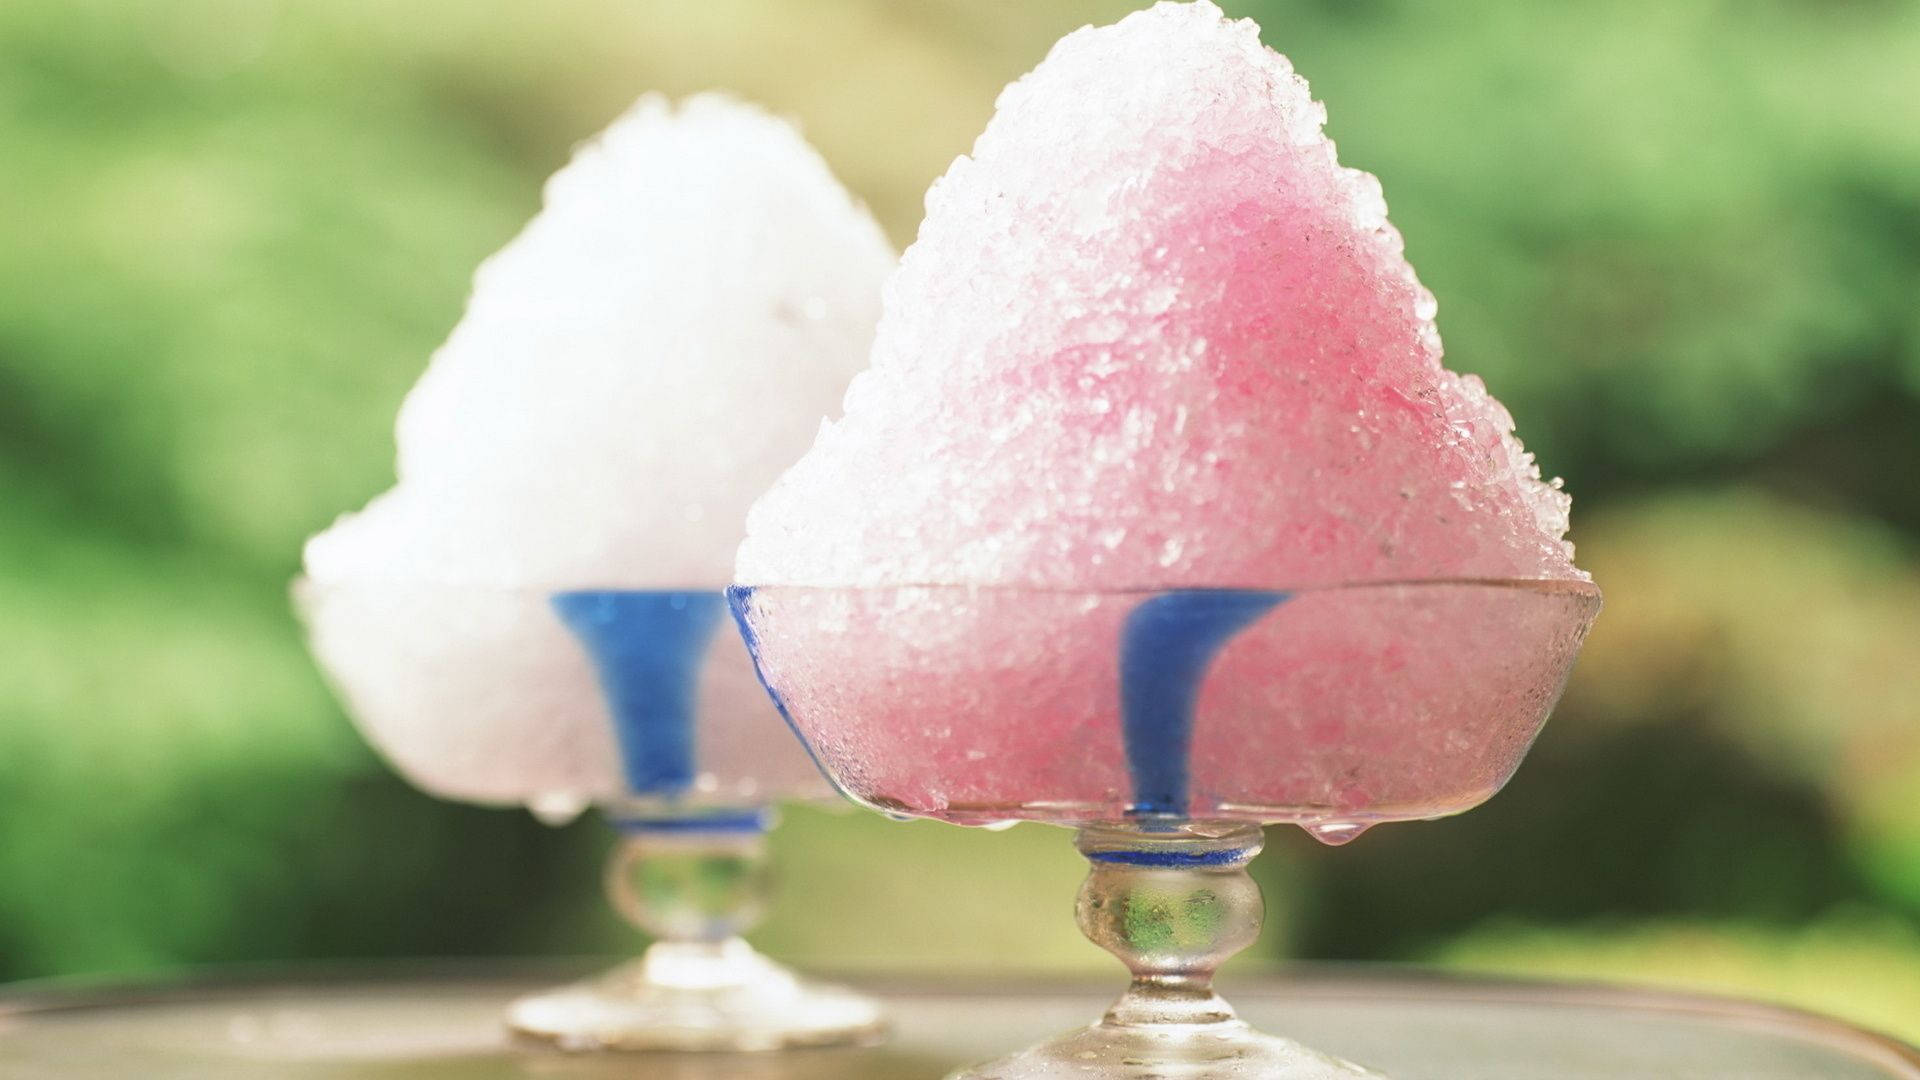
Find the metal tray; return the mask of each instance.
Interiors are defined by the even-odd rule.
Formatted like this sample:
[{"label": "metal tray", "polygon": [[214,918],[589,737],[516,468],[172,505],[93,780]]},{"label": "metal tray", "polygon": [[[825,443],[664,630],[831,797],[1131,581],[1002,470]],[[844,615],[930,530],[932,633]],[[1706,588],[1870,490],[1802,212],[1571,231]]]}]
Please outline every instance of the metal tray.
[{"label": "metal tray", "polygon": [[[489,966],[432,970],[286,971],[158,985],[79,988],[41,985],[0,990],[0,1080],[145,1080],[263,1078],[282,1080],[569,1080],[739,1078],[746,1080],[927,1080],[1092,1020],[1118,990],[1113,982],[854,980],[888,1000],[893,1036],[880,1046],[766,1055],[572,1055],[514,1044],[499,1023],[502,1006],[515,995],[581,972],[574,966]],[[1405,1080],[1647,1080],[1920,1079],[1920,1050],[1807,1013],[1729,1000],[1612,988],[1437,978],[1390,971],[1322,969],[1275,977],[1225,977],[1222,988],[1249,1021]]]}]

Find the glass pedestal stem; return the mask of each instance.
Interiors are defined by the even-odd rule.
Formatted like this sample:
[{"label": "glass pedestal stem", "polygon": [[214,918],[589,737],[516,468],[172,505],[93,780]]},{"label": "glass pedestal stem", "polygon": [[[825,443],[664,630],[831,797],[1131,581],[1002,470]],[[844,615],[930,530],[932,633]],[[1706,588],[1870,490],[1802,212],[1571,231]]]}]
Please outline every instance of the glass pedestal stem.
[{"label": "glass pedestal stem", "polygon": [[750,1051],[840,1044],[876,1038],[884,1026],[876,1003],[842,988],[808,982],[757,952],[741,936],[764,916],[770,888],[764,837],[771,815],[753,811],[740,814],[616,820],[623,834],[609,861],[605,878],[609,901],[631,924],[655,938],[642,956],[597,979],[519,1000],[509,1008],[509,1025],[519,1034],[571,1049]]},{"label": "glass pedestal stem", "polygon": [[651,984],[692,990],[722,988],[755,976],[756,962],[765,962],[741,937],[763,919],[771,887],[766,855],[765,829],[759,814],[718,825],[707,819],[638,820],[618,824],[624,836],[609,856],[603,882],[609,902],[630,924],[654,939],[639,961],[639,973]]},{"label": "glass pedestal stem", "polygon": [[1254,1031],[1211,988],[1219,964],[1257,940],[1265,912],[1261,896],[1246,867],[1263,845],[1257,826],[1227,822],[1144,823],[1082,827],[1075,844],[1091,865],[1075,904],[1078,924],[1088,938],[1120,959],[1133,975],[1130,987],[1097,1023],[1018,1054],[957,1073],[952,1080],[1039,1080],[1043,1078],[1220,1080],[1257,1077],[1263,1080],[1379,1080],[1377,1074],[1286,1040]]},{"label": "glass pedestal stem", "polygon": [[1264,917],[1263,897],[1245,867],[1263,846],[1259,828],[1235,824],[1215,831],[1196,825],[1190,831],[1155,833],[1128,828],[1090,827],[1080,830],[1075,844],[1091,865],[1076,902],[1076,921],[1087,938],[1117,957],[1132,973],[1132,985],[1101,1020],[1102,1026],[1131,1027],[1168,1023],[1197,1025],[1237,1023],[1232,1008],[1211,989],[1215,971],[1223,962],[1257,940]]}]

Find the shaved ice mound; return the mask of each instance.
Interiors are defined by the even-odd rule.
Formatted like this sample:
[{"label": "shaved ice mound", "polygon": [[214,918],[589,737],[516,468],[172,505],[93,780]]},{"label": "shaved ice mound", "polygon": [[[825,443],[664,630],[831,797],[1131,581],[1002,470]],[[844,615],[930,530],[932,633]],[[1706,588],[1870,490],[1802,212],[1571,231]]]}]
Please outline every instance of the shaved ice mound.
[{"label": "shaved ice mound", "polygon": [[[604,661],[563,621],[553,601],[567,591],[710,592],[718,614],[749,504],[808,444],[866,358],[893,254],[880,229],[788,122],[717,94],[675,104],[645,96],[548,181],[540,214],[479,269],[465,315],[406,400],[398,421],[398,485],[308,542],[298,599],[314,650],[368,737],[415,784],[439,795],[476,801],[576,805],[633,793],[632,765],[623,773]],[[735,635],[718,631],[687,646],[700,647],[691,793],[718,800],[825,793],[819,774],[774,714]]]},{"label": "shaved ice mound", "polygon": [[887,285],[871,366],[850,385],[844,414],[751,510],[730,599],[764,681],[842,789],[885,811],[970,824],[1026,819],[1068,824],[1162,818],[1297,822],[1336,843],[1375,823],[1459,813],[1504,784],[1554,704],[1600,601],[1565,540],[1569,502],[1514,438],[1512,418],[1476,379],[1443,368],[1433,299],[1413,274],[1373,177],[1341,166],[1306,84],[1243,23],[1202,1],[1165,4],[1064,38],[1036,70],[1006,90],[984,134],[931,190],[920,235]]},{"label": "shaved ice mound", "polygon": [[1433,298],[1417,281],[1373,176],[1341,166],[1322,128],[1326,114],[1284,58],[1261,45],[1256,27],[1203,1],[1167,4],[1064,37],[1036,70],[1006,89],[984,134],[930,191],[921,233],[888,283],[871,365],[848,389],[844,414],[752,509],[735,576],[743,584],[965,584],[1100,589],[1188,586],[1309,587],[1339,583],[1475,578],[1585,580],[1565,539],[1569,501],[1514,438],[1512,418],[1478,380],[1443,368]]},{"label": "shaved ice mound", "polygon": [[751,106],[708,93],[676,106],[657,94],[644,97],[547,182],[543,209],[517,237],[480,267],[465,315],[403,405],[397,427],[399,486],[308,542],[306,572],[314,581],[370,580],[519,586],[724,587],[749,503],[807,444],[864,362],[879,311],[879,285],[895,262],[884,235],[791,124]]}]

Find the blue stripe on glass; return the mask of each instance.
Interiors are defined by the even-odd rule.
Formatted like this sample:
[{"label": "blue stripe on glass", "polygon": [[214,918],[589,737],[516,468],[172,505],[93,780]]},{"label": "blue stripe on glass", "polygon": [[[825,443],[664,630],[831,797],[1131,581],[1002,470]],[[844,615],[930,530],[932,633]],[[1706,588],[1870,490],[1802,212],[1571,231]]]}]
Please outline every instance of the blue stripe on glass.
[{"label": "blue stripe on glass", "polygon": [[768,680],[762,663],[760,643],[751,620],[752,601],[755,587],[735,585],[727,587],[726,597],[736,624],[753,663],[756,675],[780,716],[794,736],[801,744],[816,767],[834,789],[849,799],[854,799],[822,763],[811,745],[794,721],[784,699]]},{"label": "blue stripe on glass", "polygon": [[1217,654],[1233,636],[1289,598],[1287,593],[1272,591],[1195,589],[1170,591],[1148,598],[1130,613],[1122,630],[1120,666],[1123,739],[1134,790],[1132,813],[1138,816],[1185,816],[1189,800],[1189,762],[1194,712],[1205,673]]},{"label": "blue stripe on glass", "polygon": [[770,811],[759,809],[734,812],[696,814],[685,817],[647,817],[615,818],[612,823],[623,832],[641,834],[737,833],[757,833],[767,831],[772,823]]},{"label": "blue stripe on glass", "polygon": [[1157,851],[1132,849],[1088,852],[1084,856],[1092,862],[1152,867],[1176,868],[1233,865],[1248,861],[1251,857],[1250,851],[1241,847],[1221,850],[1196,852],[1180,851]]},{"label": "blue stripe on glass", "polygon": [[691,786],[696,776],[695,722],[699,677],[710,641],[723,616],[727,602],[719,591],[592,590],[555,593],[551,598],[552,607],[591,656],[612,718],[628,785],[635,795],[675,794]]}]

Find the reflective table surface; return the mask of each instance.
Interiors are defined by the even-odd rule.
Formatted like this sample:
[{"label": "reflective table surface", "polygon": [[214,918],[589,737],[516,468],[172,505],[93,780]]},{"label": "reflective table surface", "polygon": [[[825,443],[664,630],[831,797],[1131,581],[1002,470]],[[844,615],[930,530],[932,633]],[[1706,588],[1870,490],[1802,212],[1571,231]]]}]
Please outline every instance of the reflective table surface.
[{"label": "reflective table surface", "polygon": [[[87,988],[29,985],[0,989],[0,1080],[277,1078],[281,1080],[554,1080],[742,1078],[746,1080],[925,1080],[1095,1019],[1116,992],[1113,982],[853,980],[884,999],[892,1012],[893,1036],[878,1046],[765,1055],[571,1055],[511,1042],[500,1021],[506,1001],[587,967],[499,966],[284,972],[167,984]],[[1591,1080],[1658,1077],[1685,1080],[1920,1079],[1920,1051],[1827,1018],[1738,1001],[1613,988],[1450,979],[1385,970],[1318,968],[1276,977],[1223,976],[1222,989],[1249,1021],[1405,1080]]]}]

